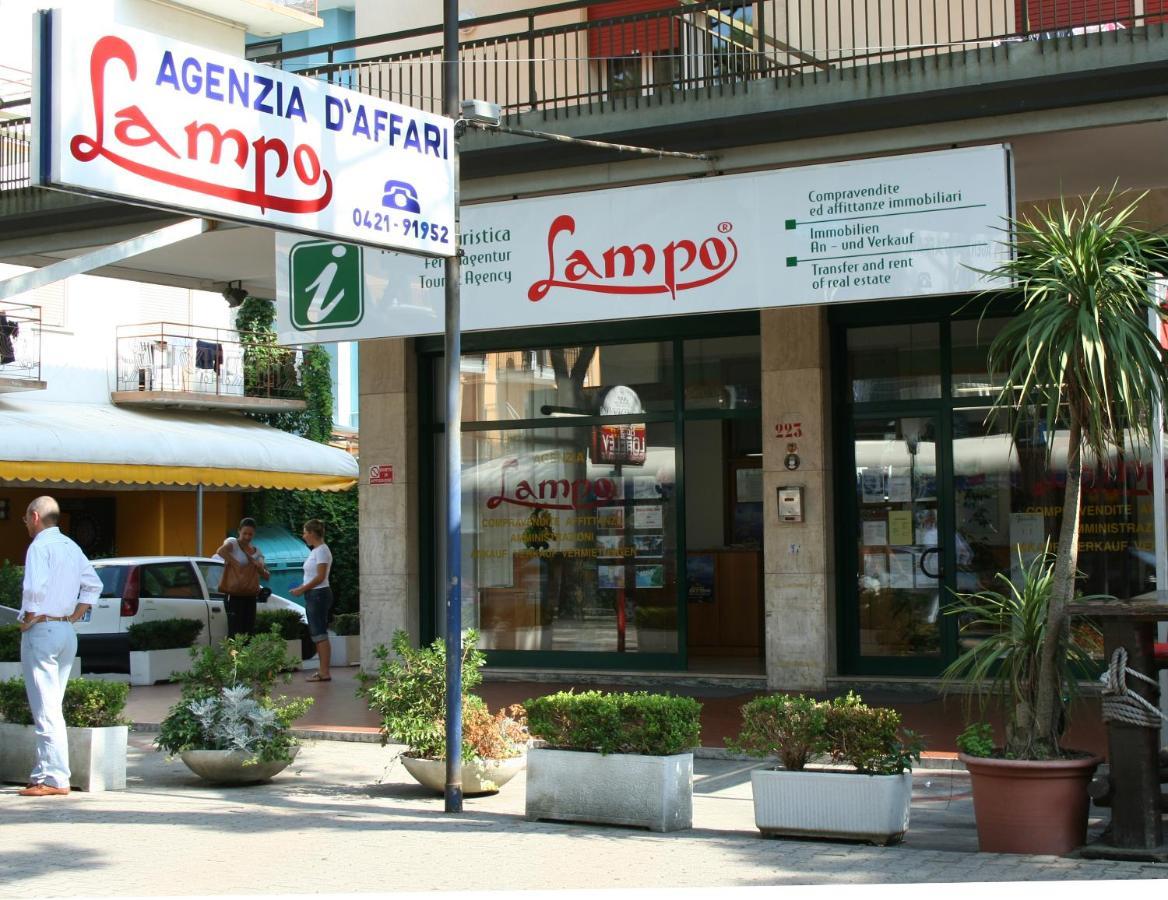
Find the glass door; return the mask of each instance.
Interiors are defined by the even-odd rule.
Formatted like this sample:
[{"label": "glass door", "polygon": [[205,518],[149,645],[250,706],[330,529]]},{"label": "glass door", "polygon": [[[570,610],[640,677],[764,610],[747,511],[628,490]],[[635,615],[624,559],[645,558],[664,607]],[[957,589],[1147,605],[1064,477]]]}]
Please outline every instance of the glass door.
[{"label": "glass door", "polygon": [[946,560],[950,543],[942,523],[939,483],[942,475],[938,415],[916,413],[909,415],[886,414],[857,417],[854,422],[855,489],[851,536],[856,593],[854,647],[860,660],[896,658],[939,661],[942,654],[942,608],[947,594]]}]

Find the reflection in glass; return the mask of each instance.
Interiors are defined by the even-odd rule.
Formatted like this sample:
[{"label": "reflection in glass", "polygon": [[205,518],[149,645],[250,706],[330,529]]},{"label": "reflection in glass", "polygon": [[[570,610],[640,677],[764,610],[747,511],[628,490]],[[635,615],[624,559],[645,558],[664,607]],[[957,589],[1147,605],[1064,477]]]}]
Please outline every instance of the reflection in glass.
[{"label": "reflection in glass", "polygon": [[847,335],[848,370],[853,400],[858,403],[879,401],[936,398],[941,395],[940,361],[940,326],[935,323],[880,326],[848,329]]},{"label": "reflection in glass", "polygon": [[684,343],[685,389],[685,404],[687,409],[742,409],[759,408],[761,404],[761,365],[760,336],[748,336],[690,340]]},{"label": "reflection in glass", "polygon": [[859,557],[858,576],[860,651],[863,656],[936,656],[940,654],[939,622],[942,590],[942,547],[937,524],[938,498],[935,421],[929,417],[884,417],[859,419],[856,423],[856,497],[859,514],[857,540]]},{"label": "reflection in glass", "polygon": [[[670,411],[673,407],[672,341],[598,346],[588,345],[545,349],[464,353],[461,364],[463,421],[469,422],[494,422],[598,415],[607,391],[614,386],[628,386],[638,395],[643,411]],[[435,421],[443,421],[445,399],[440,361],[434,368],[436,382],[434,407]]]},{"label": "reflection in glass", "polygon": [[952,373],[952,393],[956,399],[993,398],[1003,385],[1002,374],[997,372],[992,380],[989,375],[987,357],[989,345],[1009,320],[1004,318],[987,318],[968,320],[956,320],[951,323]]},{"label": "reflection in glass", "polygon": [[474,599],[477,608],[466,624],[478,623],[484,649],[677,653],[674,453],[671,423],[628,426],[641,434],[603,464],[594,460],[600,426],[529,429],[463,433],[463,574],[465,595]]}]

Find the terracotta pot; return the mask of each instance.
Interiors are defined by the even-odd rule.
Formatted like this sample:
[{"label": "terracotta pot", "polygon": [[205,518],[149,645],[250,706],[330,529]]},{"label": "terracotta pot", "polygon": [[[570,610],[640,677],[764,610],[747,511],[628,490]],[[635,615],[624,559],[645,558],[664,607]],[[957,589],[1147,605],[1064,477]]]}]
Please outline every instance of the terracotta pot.
[{"label": "terracotta pot", "polygon": [[1097,756],[1047,761],[1025,761],[958,755],[970,773],[980,851],[986,852],[1064,855],[1085,844],[1089,802],[1087,787],[1102,758]]}]

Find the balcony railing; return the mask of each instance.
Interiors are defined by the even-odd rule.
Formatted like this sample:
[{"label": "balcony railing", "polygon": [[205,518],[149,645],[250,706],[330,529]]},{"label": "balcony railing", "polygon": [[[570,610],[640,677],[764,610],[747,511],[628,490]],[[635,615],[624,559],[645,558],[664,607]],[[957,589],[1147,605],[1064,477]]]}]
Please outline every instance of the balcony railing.
[{"label": "balcony railing", "polygon": [[29,165],[30,157],[31,119],[26,116],[8,119],[0,119],[0,191],[12,190],[29,187],[30,171]]},{"label": "balcony railing", "polygon": [[41,307],[32,305],[4,302],[0,306],[0,392],[8,392],[44,389],[45,385],[41,378],[42,342],[41,321]]},{"label": "balcony railing", "polygon": [[258,411],[283,411],[305,408],[299,375],[304,353],[298,347],[276,347],[267,335],[169,323],[152,323],[117,327],[117,364],[114,402],[163,406],[230,408]]},{"label": "balcony railing", "polygon": [[[1076,40],[1044,44],[1058,50],[1092,42],[1163,38],[1168,9],[1166,0],[1079,0],[1068,4],[1046,0],[842,0],[680,0],[669,8],[619,17],[590,19],[588,7],[605,6],[592,0],[576,0],[469,20],[460,46],[462,95],[497,102],[509,118],[532,110],[555,116],[683,100],[687,92],[730,93],[759,80],[797,81],[860,77],[864,69],[890,62],[940,66],[956,52],[1005,53],[1010,43],[1064,37]],[[441,112],[441,25],[273,54],[260,60],[432,112]],[[380,54],[353,61],[335,61],[343,54],[349,56],[374,47]],[[324,56],[328,64],[305,67]]]}]

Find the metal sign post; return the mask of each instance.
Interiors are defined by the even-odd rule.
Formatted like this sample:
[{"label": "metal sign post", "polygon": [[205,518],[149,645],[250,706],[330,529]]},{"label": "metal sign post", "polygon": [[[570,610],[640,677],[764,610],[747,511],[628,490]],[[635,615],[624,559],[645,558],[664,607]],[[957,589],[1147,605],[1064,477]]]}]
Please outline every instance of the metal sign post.
[{"label": "metal sign post", "polygon": [[[446,751],[445,812],[460,813],[463,807],[461,764],[462,711],[461,706],[462,593],[461,582],[461,513],[460,298],[459,167],[457,130],[452,145],[454,207],[453,254],[445,259],[445,324],[447,477],[446,542]],[[461,117],[458,65],[459,47],[458,23],[459,0],[444,0],[443,83],[443,113],[456,121]]]}]

